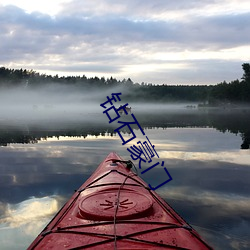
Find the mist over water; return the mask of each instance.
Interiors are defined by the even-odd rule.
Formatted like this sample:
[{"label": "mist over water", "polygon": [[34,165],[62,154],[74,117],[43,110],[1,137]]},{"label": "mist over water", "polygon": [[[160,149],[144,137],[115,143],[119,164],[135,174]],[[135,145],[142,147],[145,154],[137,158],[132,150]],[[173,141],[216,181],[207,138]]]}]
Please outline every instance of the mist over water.
[{"label": "mist over water", "polygon": [[[249,150],[240,150],[243,139],[249,146],[250,110],[212,109],[199,109],[196,103],[166,103],[166,104],[130,101],[126,99],[127,89],[117,88],[103,91],[82,89],[70,86],[53,84],[49,86],[33,88],[0,89],[0,198],[0,240],[4,249],[22,249],[26,248],[62,205],[72,194],[93,172],[98,165],[110,151],[115,151],[125,159],[129,159],[130,155],[114,130],[118,126],[117,121],[110,123],[100,104],[107,101],[107,96],[111,97],[111,93],[122,93],[121,100],[113,103],[116,108],[127,103],[141,126],[156,148],[158,153],[174,180],[159,190],[160,195],[171,205],[217,249],[246,249],[250,246],[249,237],[250,219],[247,213],[250,208],[248,179],[250,175],[249,166]],[[160,168],[141,177],[154,186],[162,181],[163,176]],[[132,141],[131,146],[138,140],[145,140],[137,126],[133,128],[138,137]],[[131,115],[121,114],[120,120],[130,121]],[[15,242],[10,241],[15,234]],[[128,136],[128,131],[123,132]],[[40,210],[35,212],[39,206]]]},{"label": "mist over water", "polygon": [[[53,84],[43,87],[33,88],[33,89],[25,87],[21,88],[0,89],[0,123],[10,122],[14,125],[18,125],[20,123],[25,123],[30,124],[47,122],[51,123],[56,122],[67,122],[75,120],[78,121],[83,121],[100,122],[104,117],[103,113],[104,109],[99,105],[107,100],[107,96],[111,97],[111,93],[124,93],[128,94],[128,89],[120,87],[118,88],[99,91],[98,89],[92,90],[86,90],[70,86]],[[133,113],[140,112],[150,112],[154,109],[154,112],[169,112],[188,111],[185,107],[190,103],[183,103],[165,104],[129,102],[123,99],[123,95],[120,95],[121,101],[113,102],[113,103],[117,108],[121,105],[128,103],[128,107],[131,107]]]},{"label": "mist over water", "polygon": [[[117,99],[112,104],[117,108],[128,103],[128,107],[131,107],[131,111],[139,122],[142,127],[160,127],[160,128],[181,126],[182,127],[212,127],[222,131],[228,130],[233,133],[240,133],[243,139],[242,148],[249,148],[250,140],[250,133],[248,124],[250,124],[250,109],[223,109],[225,108],[214,109],[198,108],[198,103],[149,103],[145,98],[145,102],[129,101],[129,89],[121,86],[100,91],[96,88],[92,89],[83,88],[62,84],[52,84],[41,87],[27,87],[23,86],[18,88],[0,89],[0,134],[1,144],[4,145],[9,142],[21,142],[24,135],[25,139],[22,141],[33,141],[47,136],[50,130],[49,136],[59,136],[64,135],[85,136],[90,133],[96,135],[102,134],[106,132],[112,132],[117,127],[116,122],[110,123],[108,118],[100,104],[106,102],[108,97],[112,98],[111,93],[121,93],[120,97],[121,101]],[[123,112],[120,119],[131,120],[131,114],[125,115]],[[1,132],[9,130],[13,134],[12,138],[10,141],[7,134]],[[108,112],[113,117],[117,117],[113,109]],[[37,130],[41,130],[38,137]],[[107,104],[107,109],[112,105]],[[125,129],[125,133],[130,132]],[[19,134],[14,134],[17,130]]]},{"label": "mist over water", "polygon": [[16,89],[9,89],[1,90],[0,95],[0,111],[2,120],[6,119],[27,121],[31,121],[47,119],[51,120],[64,119],[68,116],[72,118],[79,118],[81,115],[91,113],[98,112],[99,108],[95,100],[98,100],[97,92],[87,93],[77,91],[77,89],[71,89],[70,87],[53,85],[54,86],[36,89],[24,89],[20,88]]}]

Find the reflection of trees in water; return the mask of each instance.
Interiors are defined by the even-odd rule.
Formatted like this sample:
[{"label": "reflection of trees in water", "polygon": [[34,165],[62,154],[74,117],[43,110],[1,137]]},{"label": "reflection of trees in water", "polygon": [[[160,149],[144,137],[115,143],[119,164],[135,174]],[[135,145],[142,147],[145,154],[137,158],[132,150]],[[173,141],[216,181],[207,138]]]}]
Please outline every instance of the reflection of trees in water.
[{"label": "reflection of trees in water", "polygon": [[241,146],[242,149],[249,149],[250,143],[250,110],[213,110],[206,109],[202,110],[195,110],[192,112],[183,112],[177,113],[165,112],[154,114],[150,114],[138,115],[138,119],[143,127],[160,127],[164,128],[175,127],[207,127],[214,128],[224,133],[228,131],[228,132],[239,135],[242,137],[243,142]]},{"label": "reflection of trees in water", "polygon": [[[81,137],[86,138],[88,135],[92,135],[96,136],[108,134],[112,136],[115,135],[111,127],[108,128],[108,122],[106,126],[99,125],[81,124],[76,124],[70,124],[49,124],[45,129],[38,126],[30,126],[26,125],[24,129],[22,126],[16,126],[14,129],[13,125],[10,130],[7,125],[5,126],[0,126],[0,146],[6,146],[12,143],[28,144],[32,144],[36,143],[40,140],[46,140],[49,138],[57,137],[59,139],[60,136],[75,137]],[[27,127],[29,128],[27,132]]]},{"label": "reflection of trees in water", "polygon": [[241,145],[241,149],[249,149],[250,141],[250,110],[240,110],[236,113],[231,112],[233,111],[227,111],[224,113],[220,115],[215,116],[211,116],[211,126],[217,129],[222,132],[226,132],[227,131],[231,133],[238,134],[242,137],[243,142]]},{"label": "reflection of trees in water", "polygon": [[13,143],[28,144],[32,144],[37,143],[40,138],[38,138],[35,136],[31,135],[27,135],[22,131],[7,131],[5,130],[4,132],[0,131],[0,146],[6,146],[9,144]]},{"label": "reflection of trees in water", "polygon": [[242,135],[243,143],[241,145],[241,149],[249,149],[250,143],[250,132],[246,134],[244,134]]},{"label": "reflection of trees in water", "polygon": [[[160,112],[137,112],[135,116],[142,128],[150,128],[197,127],[209,127],[214,128],[222,132],[228,132],[241,135],[243,141],[241,147],[243,149],[249,149],[250,141],[250,110],[237,110],[237,112],[232,110],[192,110],[194,111],[180,112],[162,111]],[[62,136],[75,137],[85,137],[89,135],[100,136],[104,136],[108,134],[112,136],[115,134],[113,129],[118,128],[108,123],[108,119],[106,124],[87,124],[75,123],[64,125],[66,124],[51,124],[45,129],[40,129],[39,126],[29,126],[28,130],[21,127],[9,129],[8,126],[0,126],[0,146],[6,146],[12,143],[36,143],[40,140],[49,138]],[[124,121],[130,117],[122,116],[120,120]],[[129,129],[123,129],[122,131],[129,134],[130,133]],[[138,129],[138,127],[132,125],[133,129]]]}]

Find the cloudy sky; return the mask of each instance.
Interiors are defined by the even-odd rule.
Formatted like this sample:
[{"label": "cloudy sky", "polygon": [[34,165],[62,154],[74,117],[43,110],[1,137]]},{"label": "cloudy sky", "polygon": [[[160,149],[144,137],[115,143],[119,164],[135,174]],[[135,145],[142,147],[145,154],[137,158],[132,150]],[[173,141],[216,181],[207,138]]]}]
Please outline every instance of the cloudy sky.
[{"label": "cloudy sky", "polygon": [[121,79],[130,77],[134,82],[150,82],[156,84],[215,84],[224,80],[229,81],[241,78],[243,72],[241,66],[243,62],[250,62],[250,0],[244,0],[126,0],[122,1],[112,0],[45,0],[41,1],[27,0],[0,0],[0,66],[11,68],[21,68],[32,69],[41,73],[65,75],[80,75],[104,77],[112,76]]}]

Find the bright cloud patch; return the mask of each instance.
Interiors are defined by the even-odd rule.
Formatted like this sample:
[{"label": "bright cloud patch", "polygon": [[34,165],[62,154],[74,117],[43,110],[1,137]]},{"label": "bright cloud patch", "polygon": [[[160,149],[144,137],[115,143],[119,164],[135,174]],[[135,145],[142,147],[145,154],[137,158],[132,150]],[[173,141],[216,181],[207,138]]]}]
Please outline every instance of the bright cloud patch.
[{"label": "bright cloud patch", "polygon": [[0,7],[0,55],[1,53],[0,64],[6,67],[33,69],[42,73],[65,75],[78,75],[114,77],[121,79],[130,77],[133,81],[172,84],[180,83],[187,84],[208,84],[234,80],[242,76],[241,64],[250,60],[248,53],[250,37],[250,11],[250,1],[243,0],[240,4],[233,0],[227,1],[223,0],[217,1],[167,1],[162,0],[150,1],[132,0],[119,2],[112,0],[63,1],[63,0],[38,2],[32,1],[2,0]]}]

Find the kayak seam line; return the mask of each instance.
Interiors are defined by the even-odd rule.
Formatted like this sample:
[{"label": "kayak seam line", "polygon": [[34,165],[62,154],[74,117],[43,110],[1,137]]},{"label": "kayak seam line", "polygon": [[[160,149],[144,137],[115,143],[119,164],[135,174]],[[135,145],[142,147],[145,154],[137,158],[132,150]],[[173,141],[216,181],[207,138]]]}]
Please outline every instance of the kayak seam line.
[{"label": "kayak seam line", "polygon": [[158,201],[160,205],[164,207],[173,217],[174,215],[174,218],[182,224],[182,223],[179,219],[175,214],[176,214],[186,223],[185,227],[189,228],[190,233],[197,239],[201,242],[205,244],[209,249],[214,249],[208,245],[199,235],[193,228],[190,224],[183,219],[181,215],[180,215],[174,210],[170,204],[165,201],[165,202],[172,210],[172,211],[168,208],[167,207],[161,200],[161,199],[150,190],[151,191],[149,191],[154,198]]},{"label": "kayak seam line", "polygon": [[168,208],[166,206],[157,195],[156,195],[151,190],[149,191],[154,198],[158,201],[160,205],[164,207],[173,217],[174,215],[174,218],[182,224],[182,222],[178,219],[180,218],[176,217],[175,213],[186,223],[186,227],[188,227],[191,229],[189,230],[191,234],[201,242],[205,244],[209,249],[214,249],[208,245],[199,235],[193,228],[190,224],[183,219],[181,215],[180,215],[174,210],[170,204],[165,201],[165,202],[172,210],[172,211]]},{"label": "kayak seam line", "polygon": [[[184,221],[188,226],[190,226],[191,229],[192,227],[180,216],[180,217],[183,221],[180,221],[180,219],[172,212],[175,211],[165,200],[165,203],[171,208],[172,208],[173,211],[170,210],[162,201],[155,193],[150,190],[151,191],[149,191],[152,196],[157,200],[162,207],[166,210],[181,224],[183,224],[183,222]],[[175,213],[178,215],[179,215],[176,211]]]},{"label": "kayak seam line", "polygon": [[[49,227],[47,225],[41,234],[41,239],[45,236],[51,232],[52,232],[53,228],[55,228],[60,222],[66,214],[71,208],[78,198],[80,194],[81,193],[77,193],[75,198],[74,199],[65,210],[64,212],[63,210],[67,204],[68,204],[68,202],[64,204],[64,205],[58,212],[54,217],[50,223],[49,225],[52,224],[51,228],[52,228],[52,229],[48,231],[44,231]],[[61,212],[63,211],[63,213],[59,219],[53,224],[52,225],[53,221],[57,216],[60,212]]]}]

